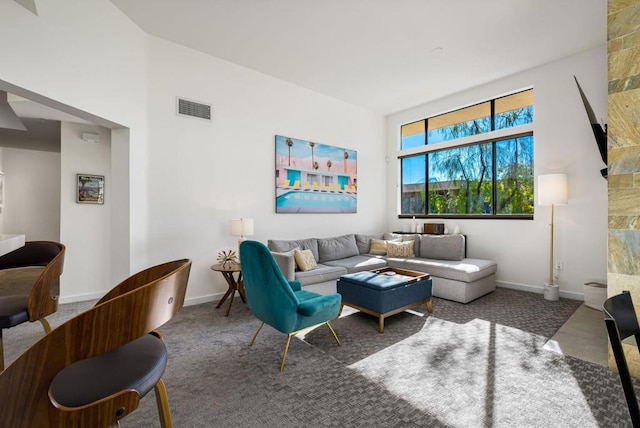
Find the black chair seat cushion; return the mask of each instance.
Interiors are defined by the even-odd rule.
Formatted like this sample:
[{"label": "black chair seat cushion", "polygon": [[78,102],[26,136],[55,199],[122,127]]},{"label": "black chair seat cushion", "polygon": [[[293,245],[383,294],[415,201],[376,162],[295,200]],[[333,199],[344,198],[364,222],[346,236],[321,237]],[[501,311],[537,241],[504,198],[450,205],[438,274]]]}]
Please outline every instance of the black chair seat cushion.
[{"label": "black chair seat cushion", "polygon": [[75,407],[88,404],[122,390],[134,389],[143,397],[156,385],[161,378],[166,367],[167,357],[167,351],[164,342],[155,335],[148,334],[140,338],[110,352],[77,362],[66,367],[55,376],[51,384],[51,395],[59,404],[70,407]]},{"label": "black chair seat cushion", "polygon": [[12,327],[28,321],[29,320],[27,309],[29,295],[17,295],[15,296],[0,296],[0,329],[4,329]]}]

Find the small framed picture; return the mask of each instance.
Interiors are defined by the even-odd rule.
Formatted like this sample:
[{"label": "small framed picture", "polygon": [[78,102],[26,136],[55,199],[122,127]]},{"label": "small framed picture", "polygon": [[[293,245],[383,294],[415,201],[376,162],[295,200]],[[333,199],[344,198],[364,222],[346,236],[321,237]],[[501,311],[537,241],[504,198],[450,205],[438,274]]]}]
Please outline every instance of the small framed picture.
[{"label": "small framed picture", "polygon": [[104,203],[104,176],[100,175],[77,174],[77,203],[102,204]]}]

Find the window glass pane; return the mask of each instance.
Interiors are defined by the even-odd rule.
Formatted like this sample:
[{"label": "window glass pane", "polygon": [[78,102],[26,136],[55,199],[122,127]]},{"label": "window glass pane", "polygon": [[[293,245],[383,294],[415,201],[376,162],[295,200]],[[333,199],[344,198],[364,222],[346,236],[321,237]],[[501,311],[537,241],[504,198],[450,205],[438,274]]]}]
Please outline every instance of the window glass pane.
[{"label": "window glass pane", "polygon": [[533,135],[496,142],[496,214],[533,214],[534,210],[533,177]]},{"label": "window glass pane", "polygon": [[401,148],[402,150],[415,147],[422,146],[425,144],[425,120],[420,121],[401,126]]},{"label": "window glass pane", "polygon": [[533,122],[533,89],[525,91],[500,98],[495,100],[495,129],[501,129]]},{"label": "window glass pane", "polygon": [[429,214],[493,214],[492,201],[492,143],[485,143],[468,146],[460,147],[428,153],[429,197]]},{"label": "window glass pane", "polygon": [[422,155],[407,157],[402,159],[402,177],[401,184],[402,188],[401,203],[401,214],[425,214],[425,197],[426,165],[425,167],[426,155]]},{"label": "window glass pane", "polygon": [[437,116],[428,119],[427,140],[428,144],[432,144],[487,132],[491,131],[491,106],[490,102],[486,102]]}]

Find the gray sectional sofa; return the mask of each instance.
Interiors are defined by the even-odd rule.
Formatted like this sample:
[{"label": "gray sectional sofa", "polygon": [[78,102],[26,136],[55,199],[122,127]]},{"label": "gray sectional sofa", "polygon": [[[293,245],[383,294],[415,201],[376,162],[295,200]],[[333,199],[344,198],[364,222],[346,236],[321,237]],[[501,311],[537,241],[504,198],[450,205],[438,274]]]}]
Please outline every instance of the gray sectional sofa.
[{"label": "gray sectional sofa", "polygon": [[[298,280],[304,286],[335,281],[343,274],[379,268],[387,266],[429,273],[433,280],[433,296],[463,303],[467,303],[495,290],[495,273],[497,269],[497,262],[489,260],[466,258],[466,237],[460,234],[450,235],[406,234],[382,233],[371,235],[351,234],[327,238],[311,238],[295,240],[268,240],[268,246],[286,278],[290,280]],[[396,247],[396,242],[404,243],[413,241],[413,256],[399,257],[379,250],[385,244]],[[310,250],[316,263],[316,267],[306,271],[298,270],[295,258],[295,250]],[[405,249],[412,245],[404,244]]]}]

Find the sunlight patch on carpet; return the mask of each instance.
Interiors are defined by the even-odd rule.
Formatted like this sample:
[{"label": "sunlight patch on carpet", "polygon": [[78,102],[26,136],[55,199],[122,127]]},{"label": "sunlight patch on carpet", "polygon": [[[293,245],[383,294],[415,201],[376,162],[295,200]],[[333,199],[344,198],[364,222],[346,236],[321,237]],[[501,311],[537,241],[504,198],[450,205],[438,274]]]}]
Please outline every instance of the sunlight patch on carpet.
[{"label": "sunlight patch on carpet", "polygon": [[[551,414],[559,426],[595,425],[595,420],[577,382],[561,357],[543,350],[546,338],[516,329],[477,319],[462,325],[430,317],[419,332],[395,344],[349,366],[368,379],[377,383],[391,393],[430,414],[438,414],[446,423],[461,427],[514,426],[531,426],[537,420],[547,420]],[[545,391],[555,391],[551,395]]]}]

